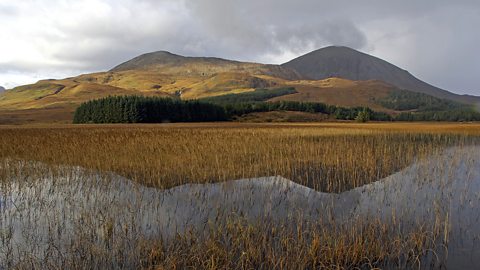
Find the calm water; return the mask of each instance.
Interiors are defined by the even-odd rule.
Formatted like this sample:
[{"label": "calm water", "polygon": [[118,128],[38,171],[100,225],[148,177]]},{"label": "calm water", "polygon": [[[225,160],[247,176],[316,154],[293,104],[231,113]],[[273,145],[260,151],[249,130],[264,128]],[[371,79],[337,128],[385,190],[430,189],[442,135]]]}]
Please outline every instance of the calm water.
[{"label": "calm water", "polygon": [[[440,154],[418,162],[401,171],[374,183],[339,194],[322,193],[294,183],[280,176],[237,180],[214,184],[192,184],[179,186],[168,190],[160,190],[141,186],[121,177],[115,177],[110,181],[86,175],[81,168],[74,169],[65,177],[47,177],[22,181],[11,181],[0,188],[0,268],[7,268],[1,262],[20,260],[26,254],[35,254],[39,259],[51,255],[53,246],[60,251],[75,239],[86,237],[98,242],[105,241],[109,234],[106,224],[114,225],[112,231],[115,237],[125,242],[125,248],[135,236],[156,237],[161,236],[167,239],[190,228],[201,231],[211,223],[219,222],[233,215],[252,220],[265,219],[275,222],[302,220],[332,220],[340,224],[356,218],[398,222],[399,230],[407,231],[410,226],[421,224],[432,224],[438,216],[447,219],[448,257],[444,266],[450,269],[475,269],[480,263],[480,147],[449,148]],[[7,247],[16,247],[11,251],[7,251]]]}]

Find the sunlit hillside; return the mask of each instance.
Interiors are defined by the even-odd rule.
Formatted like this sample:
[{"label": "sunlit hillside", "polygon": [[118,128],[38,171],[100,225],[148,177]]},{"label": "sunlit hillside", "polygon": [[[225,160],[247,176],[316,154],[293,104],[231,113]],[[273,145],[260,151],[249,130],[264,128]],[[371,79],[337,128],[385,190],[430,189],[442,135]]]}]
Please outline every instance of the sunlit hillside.
[{"label": "sunlit hillside", "polygon": [[[266,102],[277,101],[316,102],[345,107],[368,107],[374,110],[391,114],[399,114],[399,104],[390,104],[399,96],[405,97],[402,91],[406,90],[422,93],[416,89],[403,89],[380,80],[355,80],[333,77],[321,79],[312,79],[287,65],[272,65],[235,61],[209,57],[186,57],[161,51],[141,55],[117,66],[109,71],[80,75],[75,77],[58,80],[42,80],[34,84],[22,86],[0,93],[0,123],[49,122],[70,122],[74,110],[83,102],[108,96],[133,95],[168,97],[186,99],[197,99],[228,94],[235,94],[262,89],[272,89],[286,87],[294,87],[297,93],[274,97]],[[407,95],[408,100],[403,99],[402,103],[414,101],[415,97]],[[430,99],[437,99],[436,103],[441,103],[434,95]],[[356,54],[353,50],[348,52]]]}]

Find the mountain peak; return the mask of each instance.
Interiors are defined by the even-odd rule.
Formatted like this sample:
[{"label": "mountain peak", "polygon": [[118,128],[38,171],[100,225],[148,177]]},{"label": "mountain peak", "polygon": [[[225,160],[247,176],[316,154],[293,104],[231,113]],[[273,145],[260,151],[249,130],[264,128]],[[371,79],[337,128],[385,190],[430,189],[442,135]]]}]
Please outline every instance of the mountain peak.
[{"label": "mountain peak", "polygon": [[357,53],[364,54],[359,51],[350,47],[346,46],[342,46],[332,45],[333,46],[329,46],[318,49],[311,52],[312,53],[317,53],[334,52],[353,53]]},{"label": "mountain peak", "polygon": [[345,46],[329,46],[311,52],[290,61],[282,65],[283,66],[294,70],[306,78],[316,80],[321,80],[332,77],[342,78],[352,80],[380,80],[399,88],[431,95],[440,98],[444,98],[466,103],[476,102],[467,97],[463,97],[433,86],[420,80],[412,75],[408,72],[386,61],[376,57]]},{"label": "mountain peak", "polygon": [[157,51],[143,54],[138,57],[142,57],[150,56],[164,57],[179,57],[183,58],[183,56],[175,54],[172,53],[168,51],[160,50],[161,51]]},{"label": "mountain peak", "polygon": [[350,47],[346,46],[334,45],[330,45],[332,46],[328,46],[318,49],[317,50],[317,51],[324,50],[349,50],[356,51],[356,50]]},{"label": "mountain peak", "polygon": [[136,69],[140,69],[151,66],[155,65],[168,64],[177,64],[186,58],[185,57],[171,53],[167,51],[157,51],[155,52],[145,53],[119,65],[109,71],[122,71]]}]

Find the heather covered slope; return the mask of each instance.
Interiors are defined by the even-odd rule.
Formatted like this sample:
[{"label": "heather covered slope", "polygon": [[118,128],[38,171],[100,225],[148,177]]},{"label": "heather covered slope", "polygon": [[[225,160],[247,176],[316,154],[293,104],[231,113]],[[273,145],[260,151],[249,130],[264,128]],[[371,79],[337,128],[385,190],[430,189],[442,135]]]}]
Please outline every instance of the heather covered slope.
[{"label": "heather covered slope", "polygon": [[253,90],[257,88],[262,88],[276,86],[287,80],[300,79],[299,75],[295,72],[277,65],[268,65],[253,63],[247,63],[216,58],[194,57],[187,57],[176,55],[166,52],[157,52],[139,56],[116,67],[110,71],[81,75],[76,77],[59,80],[43,80],[34,84],[17,87],[5,93],[0,96],[0,110],[20,110],[44,108],[77,106],[82,102],[111,95],[135,95],[180,97],[186,99],[191,99]]},{"label": "heather covered slope", "polygon": [[[29,122],[36,122],[38,117],[38,121],[45,122],[70,119],[73,111],[83,102],[108,96],[123,95],[135,95],[169,97],[180,97],[184,99],[193,99],[232,94],[251,92],[257,89],[265,89],[269,91],[283,87],[292,87],[297,92],[274,97],[267,101],[281,101],[320,102],[344,107],[367,106],[379,111],[393,112],[393,110],[383,107],[377,103],[375,98],[387,98],[396,88],[378,81],[353,81],[334,78],[318,81],[291,81],[265,76],[252,76],[247,74],[233,73],[220,73],[202,80],[198,77],[184,78],[146,72],[131,72],[125,71],[117,73],[101,73],[85,75],[70,79],[50,81],[42,81],[35,84],[18,87],[0,96],[0,123]],[[42,110],[49,111],[45,115]]]},{"label": "heather covered slope", "polygon": [[272,65],[246,62],[242,62],[211,57],[188,57],[177,55],[163,51],[148,53],[134,58],[113,68],[110,72],[130,71],[134,70],[139,71],[153,71],[166,74],[174,74],[186,76],[193,76],[197,75],[204,76],[211,76],[216,74],[225,72],[236,73],[245,73],[253,75],[264,75],[291,80],[300,79],[301,77],[298,73],[288,68],[277,65]]},{"label": "heather covered slope", "polygon": [[[337,105],[350,106],[361,100],[361,105],[379,107],[372,103],[372,99],[360,97],[366,94],[362,91],[357,91],[358,88],[365,89],[369,88],[369,82],[347,83],[348,89],[333,79],[323,82],[319,82],[303,80],[297,73],[281,66],[239,62],[215,58],[193,57],[185,57],[163,52],[157,52],[140,56],[124,63],[107,72],[103,72],[80,75],[76,77],[57,80],[43,80],[31,85],[20,86],[0,95],[0,114],[8,118],[1,122],[14,122],[23,118],[28,122],[35,122],[35,114],[32,110],[50,109],[48,116],[54,121],[68,119],[75,108],[83,102],[112,95],[135,95],[173,97],[179,97],[183,99],[194,99],[236,93],[250,92],[256,89],[268,89],[291,86],[297,88],[299,93],[293,99],[298,101],[331,102],[330,98],[333,89],[341,88],[350,93],[342,97],[348,97],[348,100],[333,102]],[[377,95],[385,95],[392,87],[385,85],[384,89],[373,89],[370,93],[378,90]],[[274,100],[290,100],[291,97],[284,96]],[[329,85],[330,92],[321,88],[325,85]],[[17,111],[20,116],[11,118]],[[48,117],[40,117],[43,123]]]},{"label": "heather covered slope", "polygon": [[279,101],[283,100],[305,102],[322,102],[327,104],[347,107],[366,106],[376,110],[392,112],[393,111],[378,104],[377,99],[386,98],[390,93],[401,90],[395,87],[380,81],[355,81],[338,78],[328,78],[323,80],[302,80],[289,82],[290,86],[295,87],[298,93],[286,96],[283,96],[272,99],[271,101]]},{"label": "heather covered slope", "polygon": [[480,97],[465,95],[458,95],[436,87],[422,81],[415,77],[407,71],[376,57],[346,47],[330,46],[309,53],[292,60],[282,65],[283,66],[295,70],[303,76],[309,79],[316,80],[320,80],[332,77],[337,77],[352,80],[380,80],[395,86],[399,88],[430,95],[440,98],[448,99],[464,103],[475,104],[480,102]]},{"label": "heather covered slope", "polygon": [[[270,65],[235,61],[210,57],[186,57],[162,51],[141,55],[117,66],[109,71],[80,75],[75,77],[56,80],[42,80],[34,84],[21,86],[0,93],[0,123],[53,121],[69,119],[73,111],[83,102],[108,96],[133,95],[171,97],[185,99],[195,99],[248,92],[258,89],[271,89],[285,87],[294,87],[297,93],[273,98],[269,101],[286,101],[318,102],[345,107],[366,106],[376,110],[395,114],[397,110],[380,102],[398,94],[404,89],[469,104],[480,103],[479,97],[457,95],[434,87],[418,80],[405,71],[382,60],[344,47],[328,47],[297,58],[283,65]],[[50,110],[44,114],[42,110]]]}]

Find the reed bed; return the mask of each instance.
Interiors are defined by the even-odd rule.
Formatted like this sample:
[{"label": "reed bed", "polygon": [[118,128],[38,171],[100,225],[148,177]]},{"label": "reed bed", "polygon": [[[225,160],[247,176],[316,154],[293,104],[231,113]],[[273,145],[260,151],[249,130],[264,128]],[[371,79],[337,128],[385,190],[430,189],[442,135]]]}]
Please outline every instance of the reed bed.
[{"label": "reed bed", "polygon": [[340,192],[378,180],[412,163],[414,159],[431,154],[436,150],[449,146],[472,143],[480,133],[478,125],[387,125],[383,124],[365,125],[226,125],[159,125],[77,126],[49,128],[0,128],[0,158],[40,161],[49,164],[80,166],[94,171],[111,172],[133,179],[145,185],[166,188],[187,183],[205,183],[273,175],[280,175],[303,185],[325,192]]},{"label": "reed bed", "polygon": [[[410,221],[407,217],[394,215],[389,219],[367,219],[357,216],[338,221],[325,209],[325,214],[315,221],[294,217],[278,222],[265,217],[255,220],[246,220],[238,213],[211,220],[201,230],[192,227],[171,237],[144,233],[139,228],[143,217],[148,216],[142,206],[161,207],[161,201],[123,202],[120,196],[132,196],[133,191],[119,188],[115,191],[108,186],[119,176],[131,179],[138,185],[160,190],[188,183],[212,183],[235,179],[279,175],[322,192],[339,193],[369,184],[404,168],[416,161],[439,153],[452,146],[468,147],[479,144],[480,126],[471,124],[335,124],[318,125],[216,124],[65,126],[44,127],[40,126],[0,127],[0,269],[263,269],[308,269],[443,268],[448,251],[449,212],[434,209],[426,222]],[[85,206],[77,214],[64,205],[73,205],[85,194]],[[29,240],[26,248],[20,246],[15,237]],[[9,207],[8,196],[14,196],[15,207]],[[49,200],[49,194],[56,194],[56,199]],[[453,157],[452,165],[461,157]],[[206,194],[194,194],[201,199]],[[52,211],[60,206],[61,212]],[[428,168],[421,173],[430,173]]]},{"label": "reed bed", "polygon": [[[145,206],[156,208],[162,205],[161,200],[151,201],[123,201],[116,196],[129,196],[132,190],[112,189],[113,176],[95,175],[77,168],[59,167],[33,162],[15,162],[10,160],[2,163],[2,179],[0,196],[13,195],[13,208],[8,208],[8,202],[2,201],[0,208],[0,268],[5,269],[326,269],[423,268],[443,266],[444,258],[439,255],[446,243],[443,238],[445,234],[445,218],[443,214],[436,215],[434,222],[401,224],[396,217],[387,221],[378,219],[364,219],[353,216],[343,223],[332,219],[325,207],[325,215],[316,220],[304,220],[301,214],[279,221],[265,217],[254,220],[247,220],[238,213],[226,213],[208,221],[202,229],[191,227],[171,237],[163,237],[161,233],[155,234],[142,232],[142,216],[147,215]],[[78,203],[78,192],[85,201]],[[202,198],[206,194],[191,194]]]}]

